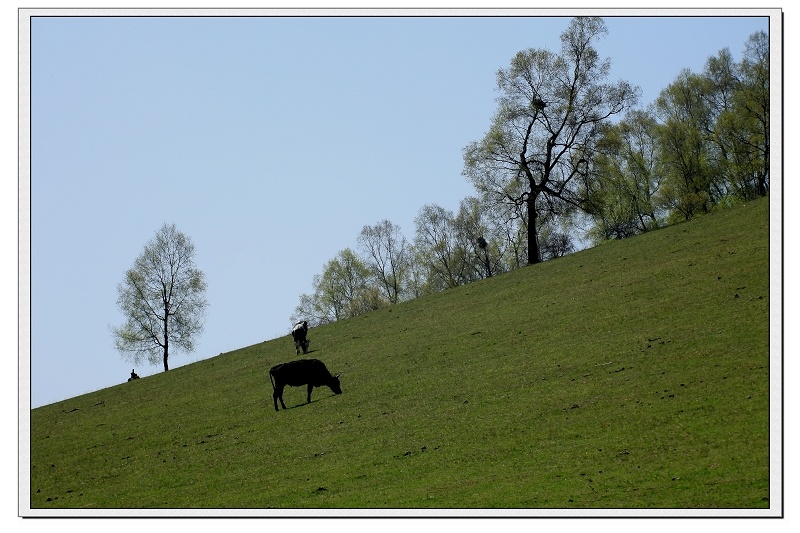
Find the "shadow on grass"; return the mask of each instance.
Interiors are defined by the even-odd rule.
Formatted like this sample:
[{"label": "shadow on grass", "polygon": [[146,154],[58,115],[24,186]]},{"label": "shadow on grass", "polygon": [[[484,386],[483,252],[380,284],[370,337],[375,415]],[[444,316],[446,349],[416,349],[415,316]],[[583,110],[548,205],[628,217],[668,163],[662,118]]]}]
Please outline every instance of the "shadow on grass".
[{"label": "shadow on grass", "polygon": [[[279,411],[288,410],[292,410],[298,408],[304,407],[327,399],[331,397],[336,396],[336,394],[331,394],[331,395],[318,398],[317,400],[312,399],[311,402],[304,402],[291,406],[287,406],[285,410],[283,407],[279,408]],[[267,406],[274,409],[274,403],[270,401],[267,402]]]}]

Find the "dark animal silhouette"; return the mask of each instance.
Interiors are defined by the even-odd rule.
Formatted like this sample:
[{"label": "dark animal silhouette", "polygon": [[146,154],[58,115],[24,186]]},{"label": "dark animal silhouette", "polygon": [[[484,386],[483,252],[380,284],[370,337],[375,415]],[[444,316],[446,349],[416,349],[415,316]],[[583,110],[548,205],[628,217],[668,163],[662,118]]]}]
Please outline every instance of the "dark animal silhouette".
[{"label": "dark animal silhouette", "polygon": [[307,340],[308,325],[307,321],[302,321],[295,324],[291,332],[296,348],[296,354],[299,355],[302,348],[303,355],[304,354],[308,353],[308,347],[311,341]]},{"label": "dark animal silhouette", "polygon": [[273,397],[275,410],[278,411],[278,400],[284,409],[286,409],[282,396],[286,385],[295,387],[307,385],[307,402],[311,403],[311,395],[313,387],[327,386],[337,395],[342,393],[339,377],[331,375],[323,362],[315,359],[304,359],[279,364],[271,368],[269,372],[274,392]]},{"label": "dark animal silhouette", "polygon": [[130,378],[128,379],[128,383],[129,382],[135,379],[139,379],[140,377],[135,373],[135,369],[132,369]]}]

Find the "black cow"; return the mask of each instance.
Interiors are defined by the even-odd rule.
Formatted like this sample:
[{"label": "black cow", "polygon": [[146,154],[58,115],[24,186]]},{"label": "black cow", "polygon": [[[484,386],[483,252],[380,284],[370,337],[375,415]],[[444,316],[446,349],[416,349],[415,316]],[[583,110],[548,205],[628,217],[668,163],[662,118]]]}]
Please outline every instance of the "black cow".
[{"label": "black cow", "polygon": [[307,385],[307,402],[311,403],[311,394],[314,387],[328,386],[336,394],[341,394],[340,381],[338,375],[334,376],[330,374],[324,363],[315,359],[303,359],[279,364],[271,368],[269,372],[274,391],[273,398],[276,412],[278,409],[278,401],[280,400],[281,406],[286,409],[282,396],[286,385],[297,387]]},{"label": "black cow", "polygon": [[139,376],[135,373],[135,369],[132,369],[130,378],[128,379],[129,383],[130,381],[135,379],[139,379]]},{"label": "black cow", "polygon": [[307,338],[308,326],[307,321],[302,321],[295,324],[291,332],[293,338],[295,343],[296,350],[296,354],[299,355],[302,348],[303,355],[304,354],[308,353],[308,349],[310,342]]}]

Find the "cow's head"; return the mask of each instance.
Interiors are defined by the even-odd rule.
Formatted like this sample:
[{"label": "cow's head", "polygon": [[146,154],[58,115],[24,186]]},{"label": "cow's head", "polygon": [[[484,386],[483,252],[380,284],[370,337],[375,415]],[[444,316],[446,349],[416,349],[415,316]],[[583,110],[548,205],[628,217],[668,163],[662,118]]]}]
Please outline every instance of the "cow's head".
[{"label": "cow's head", "polygon": [[337,394],[341,394],[342,392],[340,385],[340,381],[338,373],[337,375],[333,376],[332,377],[329,386],[334,393]]}]

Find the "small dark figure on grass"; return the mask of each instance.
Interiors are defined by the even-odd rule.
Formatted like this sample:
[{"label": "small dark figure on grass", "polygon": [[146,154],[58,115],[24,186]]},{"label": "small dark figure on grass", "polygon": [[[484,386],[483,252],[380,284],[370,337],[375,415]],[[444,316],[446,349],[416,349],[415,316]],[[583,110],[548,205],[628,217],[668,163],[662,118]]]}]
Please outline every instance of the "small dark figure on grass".
[{"label": "small dark figure on grass", "polygon": [[291,332],[292,337],[293,337],[296,349],[296,355],[299,355],[301,348],[303,354],[308,353],[308,349],[310,342],[307,338],[308,326],[307,321],[300,321],[295,324]]}]

